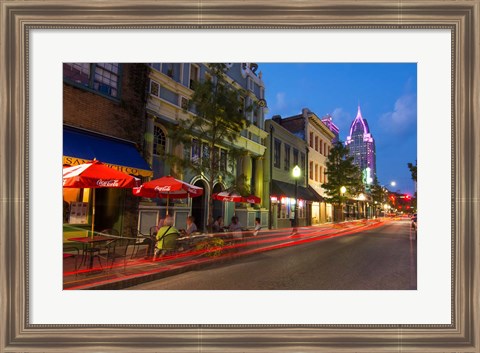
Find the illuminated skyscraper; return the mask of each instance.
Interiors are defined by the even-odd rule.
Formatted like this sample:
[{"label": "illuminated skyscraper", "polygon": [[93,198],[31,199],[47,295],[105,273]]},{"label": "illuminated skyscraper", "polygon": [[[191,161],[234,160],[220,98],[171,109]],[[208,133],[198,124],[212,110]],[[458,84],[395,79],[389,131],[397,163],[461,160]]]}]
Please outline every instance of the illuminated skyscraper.
[{"label": "illuminated skyscraper", "polygon": [[361,111],[359,106],[356,118],[353,121],[350,128],[350,133],[346,139],[345,144],[349,149],[349,155],[354,158],[354,164],[360,168],[364,176],[364,182],[370,184],[374,179],[376,175],[376,153],[375,142],[368,125],[367,120],[362,117]]}]

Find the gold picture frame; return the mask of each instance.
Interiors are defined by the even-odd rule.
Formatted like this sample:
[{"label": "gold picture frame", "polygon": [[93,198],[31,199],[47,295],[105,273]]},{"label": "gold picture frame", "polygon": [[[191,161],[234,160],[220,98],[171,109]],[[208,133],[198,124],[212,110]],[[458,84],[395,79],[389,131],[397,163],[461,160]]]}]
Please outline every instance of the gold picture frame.
[{"label": "gold picture frame", "polygon": [[[299,1],[281,0],[270,2],[256,0],[234,1],[203,0],[197,1],[146,0],[134,1],[0,0],[1,29],[0,46],[0,136],[4,146],[0,152],[0,198],[1,202],[0,255],[0,352],[133,352],[458,352],[480,352],[479,221],[479,176],[480,60],[480,0],[437,1],[419,0],[392,1],[388,0],[303,0]],[[223,29],[278,28],[423,29],[448,28],[452,33],[452,162],[452,204],[454,209],[452,227],[452,299],[452,324],[447,325],[160,325],[33,325],[29,319],[28,278],[29,195],[28,104],[28,38],[30,29],[41,28],[164,28]]]}]

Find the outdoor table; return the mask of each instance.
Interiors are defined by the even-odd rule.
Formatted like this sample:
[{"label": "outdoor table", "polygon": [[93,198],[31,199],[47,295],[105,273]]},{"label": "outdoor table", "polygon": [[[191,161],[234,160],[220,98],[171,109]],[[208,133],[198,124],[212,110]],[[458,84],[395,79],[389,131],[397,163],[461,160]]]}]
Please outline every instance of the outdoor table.
[{"label": "outdoor table", "polygon": [[[93,245],[95,243],[105,242],[111,240],[112,240],[112,238],[107,236],[99,235],[91,237],[80,237],[68,238],[69,242],[70,241],[78,242],[83,244],[83,251],[82,251],[84,259],[85,259],[86,254],[88,247]],[[90,270],[93,266],[93,256],[90,256],[89,268]]]}]

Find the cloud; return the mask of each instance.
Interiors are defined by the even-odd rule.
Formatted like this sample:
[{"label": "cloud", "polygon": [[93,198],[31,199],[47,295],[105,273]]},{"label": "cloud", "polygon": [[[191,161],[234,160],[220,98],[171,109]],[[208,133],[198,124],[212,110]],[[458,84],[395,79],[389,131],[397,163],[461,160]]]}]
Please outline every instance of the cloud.
[{"label": "cloud", "polygon": [[276,99],[273,106],[275,109],[276,110],[282,110],[286,108],[287,106],[286,97],[286,93],[284,92],[278,92],[275,97]]},{"label": "cloud", "polygon": [[341,136],[344,140],[344,136],[348,135],[348,130],[349,132],[350,125],[353,120],[353,118],[350,113],[346,111],[342,108],[335,108],[331,114],[334,123],[340,130]]},{"label": "cloud", "polygon": [[412,125],[416,124],[417,116],[417,104],[416,95],[412,94],[405,94],[397,99],[395,103],[392,111],[382,114],[379,119],[379,123],[380,127],[384,133],[391,134],[401,135],[410,130],[411,130]]}]

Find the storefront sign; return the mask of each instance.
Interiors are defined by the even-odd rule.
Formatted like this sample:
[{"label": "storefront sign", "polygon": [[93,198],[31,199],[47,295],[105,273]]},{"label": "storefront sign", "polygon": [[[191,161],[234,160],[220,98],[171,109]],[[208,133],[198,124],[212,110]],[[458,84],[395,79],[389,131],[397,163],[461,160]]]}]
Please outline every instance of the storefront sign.
[{"label": "storefront sign", "polygon": [[[116,170],[123,172],[127,174],[138,176],[143,176],[147,177],[152,175],[154,173],[151,171],[145,170],[132,167],[123,166],[112,164],[107,163],[103,161],[100,161],[104,164]],[[63,156],[63,165],[67,165],[72,166],[78,165],[91,162],[91,160],[87,160],[79,158],[71,157],[67,156]]]}]

